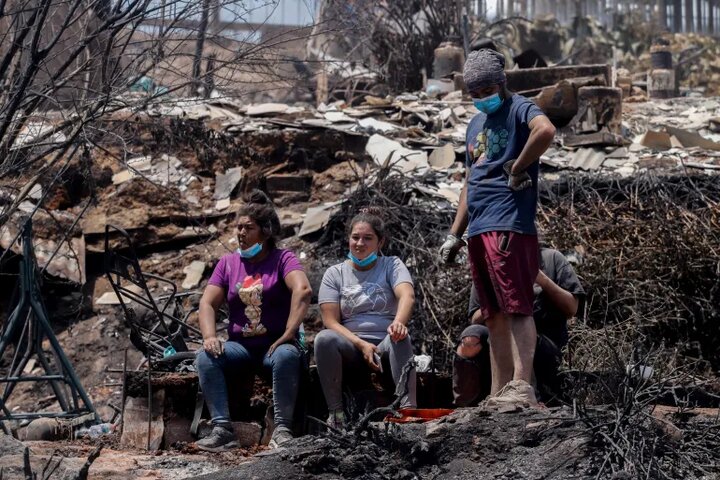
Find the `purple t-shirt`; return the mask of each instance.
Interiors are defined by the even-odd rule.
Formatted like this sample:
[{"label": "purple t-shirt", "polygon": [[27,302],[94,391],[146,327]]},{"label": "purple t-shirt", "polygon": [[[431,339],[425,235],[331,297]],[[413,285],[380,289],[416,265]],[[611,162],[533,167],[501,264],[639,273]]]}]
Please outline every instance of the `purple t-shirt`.
[{"label": "purple t-shirt", "polygon": [[218,286],[225,290],[229,311],[229,324],[228,331],[229,339],[239,342],[249,347],[258,346],[268,346],[284,333],[289,315],[292,295],[284,281],[285,276],[292,271],[304,269],[292,251],[281,249],[273,249],[265,259],[257,263],[242,259],[237,252],[222,256],[207,284]]}]

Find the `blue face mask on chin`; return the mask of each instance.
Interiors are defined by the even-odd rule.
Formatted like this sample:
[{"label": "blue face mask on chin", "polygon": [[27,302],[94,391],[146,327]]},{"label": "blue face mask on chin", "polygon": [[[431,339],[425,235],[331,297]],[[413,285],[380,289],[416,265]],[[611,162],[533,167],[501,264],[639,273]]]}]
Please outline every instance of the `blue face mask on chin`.
[{"label": "blue face mask on chin", "polygon": [[493,113],[497,111],[502,105],[503,101],[500,97],[499,92],[489,96],[481,99],[473,98],[473,103],[476,108],[480,111],[488,115]]},{"label": "blue face mask on chin", "polygon": [[376,261],[378,257],[377,252],[373,252],[364,259],[361,260],[356,257],[349,251],[348,257],[355,265],[362,268],[367,266],[371,264]]},{"label": "blue face mask on chin", "polygon": [[262,243],[257,243],[245,250],[239,248],[236,250],[242,258],[246,259],[250,259],[258,255],[262,250]]}]

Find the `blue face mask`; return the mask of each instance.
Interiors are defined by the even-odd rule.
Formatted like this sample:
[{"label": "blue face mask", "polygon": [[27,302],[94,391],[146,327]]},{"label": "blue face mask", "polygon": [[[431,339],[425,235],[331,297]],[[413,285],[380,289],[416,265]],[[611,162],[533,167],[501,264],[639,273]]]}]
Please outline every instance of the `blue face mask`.
[{"label": "blue face mask", "polygon": [[355,265],[362,268],[367,266],[371,264],[378,259],[377,251],[372,253],[364,259],[361,260],[356,257],[349,251],[348,257]]},{"label": "blue face mask", "polygon": [[497,111],[502,105],[503,101],[500,97],[499,92],[489,96],[482,99],[473,98],[473,103],[476,108],[480,111],[486,114],[491,114]]},{"label": "blue face mask", "polygon": [[259,243],[257,243],[245,250],[238,248],[236,251],[240,254],[241,258],[250,259],[258,255],[262,250],[262,245]]}]

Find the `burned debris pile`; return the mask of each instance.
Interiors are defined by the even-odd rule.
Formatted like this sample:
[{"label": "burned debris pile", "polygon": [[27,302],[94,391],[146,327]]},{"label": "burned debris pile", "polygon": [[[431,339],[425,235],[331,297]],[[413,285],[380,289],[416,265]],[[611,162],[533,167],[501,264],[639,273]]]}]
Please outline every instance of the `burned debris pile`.
[{"label": "burned debris pile", "polygon": [[[618,84],[626,77],[636,94],[648,87],[647,72],[655,68],[674,68],[677,84],[681,89],[698,96],[720,94],[720,65],[717,59],[719,48],[715,37],[693,33],[669,33],[657,25],[646,21],[642,12],[626,12],[615,16],[613,28],[608,28],[595,16],[575,16],[571,22],[562,22],[552,14],[540,15],[530,19],[519,16],[491,21],[480,17],[470,19],[466,40],[470,49],[492,46],[502,52],[508,60],[509,69],[555,66],[573,66],[604,63],[616,64],[618,71]],[[428,77],[427,86],[460,83],[463,58],[463,31],[452,8],[431,0],[420,4],[411,2],[388,5],[366,4],[358,9],[354,18],[341,23],[337,31],[323,35],[312,47],[319,59],[332,62],[323,74],[330,77],[329,85],[318,98],[335,100],[342,97],[354,104],[367,92],[380,97],[389,91],[413,91],[422,87],[422,77]],[[437,61],[438,51],[453,46],[445,61]],[[671,63],[663,65],[657,63],[661,57]],[[332,68],[337,64],[345,65],[344,69]],[[332,15],[331,8],[324,16]],[[433,50],[437,59],[433,63]]]},{"label": "burned debris pile", "polygon": [[[581,423],[587,436],[584,451],[594,464],[593,475],[598,478],[627,474],[627,478],[712,478],[720,471],[719,434],[717,430],[717,410],[713,408],[685,408],[696,403],[688,389],[679,386],[701,383],[696,371],[686,365],[678,367],[673,356],[661,347],[642,349],[635,340],[642,332],[632,324],[625,323],[612,326],[603,331],[587,332],[581,327],[574,332],[576,351],[587,348],[575,364],[576,372],[600,368],[605,370],[585,377],[578,377],[572,386],[573,410],[575,419]],[[591,358],[587,353],[592,350],[592,365],[583,362]]]},{"label": "burned debris pile", "polygon": [[720,285],[716,252],[720,246],[720,207],[720,190],[715,179],[704,175],[680,176],[646,174],[623,180],[600,179],[586,176],[572,176],[548,185],[542,194],[540,226],[550,244],[578,259],[577,270],[589,290],[583,321],[593,328],[626,323],[634,324],[641,337],[634,339],[648,348],[662,346],[675,352],[679,364],[703,362],[706,369],[717,370],[720,366],[718,354],[717,306],[720,301]]},{"label": "burned debris pile", "polygon": [[676,414],[667,409],[654,411],[649,406],[662,388],[658,383],[649,382],[642,384],[626,384],[626,394],[617,398],[610,408],[578,409],[574,412],[569,408],[535,411],[497,413],[478,408],[459,410],[449,416],[424,424],[373,423],[367,436],[358,439],[353,432],[295,439],[282,449],[263,455],[253,463],[196,478],[200,480],[231,480],[251,477],[258,480],[269,480],[283,476],[300,479],[329,478],[377,480],[391,478],[412,480],[426,478],[452,478],[462,480],[481,478],[620,478],[697,479],[710,478],[718,472],[718,449],[720,440],[715,419],[692,412]]},{"label": "burned debris pile", "polygon": [[[569,25],[553,17],[499,19],[471,18],[463,25],[445,1],[361,3],[339,28],[346,57],[327,54],[307,61],[304,83],[266,103],[252,103],[228,85],[205,85],[196,98],[181,97],[178,90],[117,93],[118,104],[93,118],[91,135],[78,140],[38,134],[68,112],[51,112],[24,126],[15,146],[30,150],[73,145],[76,151],[38,174],[27,163],[0,180],[0,286],[11,287],[31,245],[17,243],[25,216],[33,215],[33,250],[54,330],[94,404],[95,437],[79,422],[53,432],[53,437],[81,450],[82,463],[99,443],[104,447],[90,473],[109,479],[128,474],[172,479],[176,462],[183,476],[211,472],[262,451],[248,466],[213,474],[212,478],[348,478],[712,478],[720,472],[718,423],[720,286],[720,100],[720,65],[717,39],[693,34],[662,34],[632,15],[616,19],[612,32],[590,17],[579,16]],[[563,353],[564,392],[539,411],[465,409],[426,423],[392,423],[360,411],[379,398],[384,402],[393,391],[369,374],[366,396],[348,409],[349,431],[325,431],[326,406],[312,356],[314,336],[322,327],[318,304],[311,306],[304,323],[309,361],[296,420],[298,438],[279,451],[265,452],[274,428],[271,384],[249,381],[231,394],[231,418],[242,449],[226,455],[180,458],[198,453],[194,441],[212,429],[193,362],[202,344],[197,303],[219,258],[238,247],[237,218],[249,191],[260,188],[272,199],[282,223],[281,246],[293,250],[305,269],[316,294],[325,269],[347,257],[349,220],[365,207],[378,207],[391,235],[381,254],[399,256],[410,270],[415,286],[415,306],[409,328],[418,359],[418,407],[451,407],[450,376],[459,332],[467,326],[471,280],[465,248],[454,265],[441,265],[438,250],[450,229],[467,170],[467,129],[478,111],[460,75],[467,49],[495,46],[507,57],[507,88],[534,100],[557,128],[556,140],[540,159],[538,227],[546,243],[567,255],[588,294]],[[26,377],[37,377],[42,365],[30,361],[13,370],[19,387],[0,401],[0,424],[27,442],[46,424],[7,420],[9,411],[56,415],[54,385],[31,387]],[[145,471],[122,455],[158,453]],[[0,300],[0,326],[16,301],[7,290]],[[49,452],[43,445],[30,453],[34,469]],[[0,366],[14,365],[7,349]],[[0,480],[10,461],[0,457]],[[36,342],[37,350],[52,356],[44,342]],[[227,311],[219,310],[218,324],[226,323]],[[347,2],[330,2],[344,14]]]}]

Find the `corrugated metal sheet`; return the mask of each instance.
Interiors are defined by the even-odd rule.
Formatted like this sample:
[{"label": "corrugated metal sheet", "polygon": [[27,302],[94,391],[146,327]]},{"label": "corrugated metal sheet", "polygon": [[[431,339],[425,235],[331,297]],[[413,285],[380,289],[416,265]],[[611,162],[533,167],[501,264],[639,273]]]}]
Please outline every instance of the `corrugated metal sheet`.
[{"label": "corrugated metal sheet", "polygon": [[595,150],[590,148],[581,148],[574,152],[571,157],[569,164],[570,167],[587,171],[596,170],[601,167],[606,157],[605,153],[599,150]]}]

